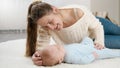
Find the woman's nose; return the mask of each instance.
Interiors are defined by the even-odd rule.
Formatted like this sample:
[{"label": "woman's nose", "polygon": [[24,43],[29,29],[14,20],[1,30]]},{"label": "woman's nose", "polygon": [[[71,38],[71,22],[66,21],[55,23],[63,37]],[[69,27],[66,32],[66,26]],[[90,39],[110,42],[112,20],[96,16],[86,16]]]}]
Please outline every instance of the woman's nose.
[{"label": "woman's nose", "polygon": [[56,28],[52,25],[47,26],[50,28],[48,29],[54,30]]}]

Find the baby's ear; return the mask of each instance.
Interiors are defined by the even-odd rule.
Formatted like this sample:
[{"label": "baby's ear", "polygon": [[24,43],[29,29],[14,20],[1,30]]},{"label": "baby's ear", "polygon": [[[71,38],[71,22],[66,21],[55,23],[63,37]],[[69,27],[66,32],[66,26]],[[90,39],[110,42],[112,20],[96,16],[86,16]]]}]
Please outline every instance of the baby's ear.
[{"label": "baby's ear", "polygon": [[62,63],[61,59],[60,61],[59,59],[59,64]]},{"label": "baby's ear", "polygon": [[63,59],[60,59],[59,62],[59,64],[62,63]]}]

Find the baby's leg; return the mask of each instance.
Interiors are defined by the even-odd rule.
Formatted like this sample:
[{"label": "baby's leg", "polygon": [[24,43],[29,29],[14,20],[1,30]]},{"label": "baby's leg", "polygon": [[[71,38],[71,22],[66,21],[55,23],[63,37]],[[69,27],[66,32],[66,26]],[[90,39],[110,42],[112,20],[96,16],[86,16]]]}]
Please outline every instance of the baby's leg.
[{"label": "baby's leg", "polygon": [[120,57],[120,50],[113,50],[106,48],[101,50],[96,50],[96,54],[97,53],[99,57],[97,58],[100,59],[111,58]]}]

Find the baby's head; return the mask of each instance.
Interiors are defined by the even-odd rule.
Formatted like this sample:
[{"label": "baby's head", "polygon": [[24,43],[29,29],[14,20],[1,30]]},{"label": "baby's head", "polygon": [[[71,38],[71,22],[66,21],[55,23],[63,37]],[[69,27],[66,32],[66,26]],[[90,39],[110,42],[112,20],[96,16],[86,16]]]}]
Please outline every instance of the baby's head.
[{"label": "baby's head", "polygon": [[63,46],[57,45],[52,45],[50,46],[49,46],[42,50],[41,51],[42,65],[45,66],[50,66],[58,64],[62,62],[64,58],[65,54],[65,50],[64,50]]}]

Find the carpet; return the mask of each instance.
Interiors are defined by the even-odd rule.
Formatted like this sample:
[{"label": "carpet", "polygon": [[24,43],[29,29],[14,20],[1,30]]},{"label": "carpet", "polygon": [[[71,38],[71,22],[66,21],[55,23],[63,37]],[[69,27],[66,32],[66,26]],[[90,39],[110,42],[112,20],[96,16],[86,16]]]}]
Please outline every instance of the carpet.
[{"label": "carpet", "polygon": [[120,58],[114,58],[110,59],[98,60],[92,63],[84,65],[74,64],[68,64],[64,63],[53,66],[43,67],[45,66],[38,66],[34,65],[31,59],[31,58],[26,57],[24,56],[25,54],[25,48],[26,40],[24,39],[19,39],[17,40],[12,40],[0,43],[0,68],[120,68]]}]

